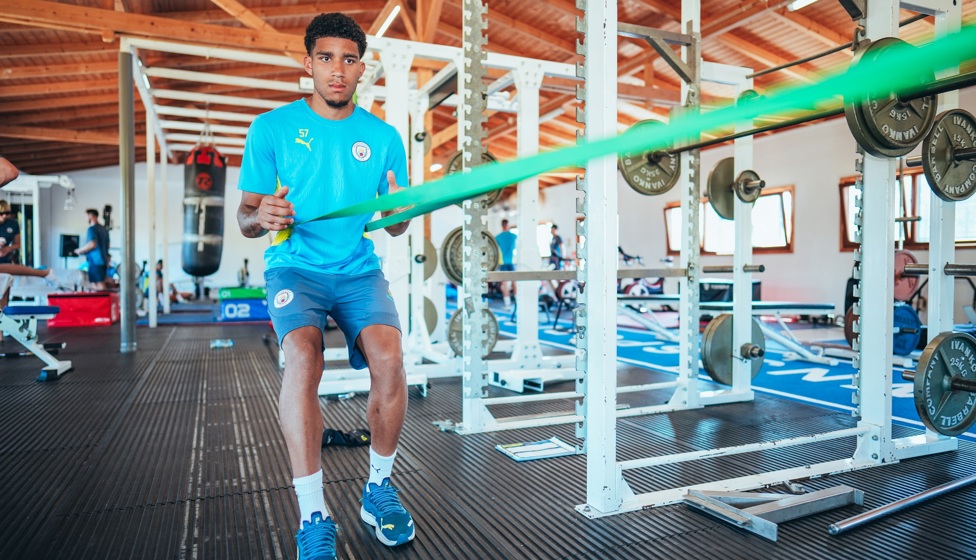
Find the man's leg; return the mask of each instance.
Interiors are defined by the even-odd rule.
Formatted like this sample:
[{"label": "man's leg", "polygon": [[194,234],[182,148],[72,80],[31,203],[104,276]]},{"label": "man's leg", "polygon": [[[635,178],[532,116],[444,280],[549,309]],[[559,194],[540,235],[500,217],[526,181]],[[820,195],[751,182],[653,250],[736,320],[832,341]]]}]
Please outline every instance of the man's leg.
[{"label": "man's leg", "polygon": [[387,325],[370,325],[361,331],[357,344],[364,354],[370,374],[371,384],[367,405],[367,417],[371,434],[371,446],[379,455],[390,456],[395,452],[404,421],[407,405],[407,396],[406,375],[403,364],[401,334],[398,329]]},{"label": "man's leg", "polygon": [[321,470],[321,439],[324,428],[317,389],[323,372],[322,333],[317,327],[307,326],[293,330],[284,337],[282,346],[285,356],[285,366],[279,398],[279,417],[292,467],[293,476],[299,478]]},{"label": "man's leg", "polygon": [[389,546],[404,544],[414,538],[415,530],[412,518],[399,501],[396,490],[389,481],[407,408],[407,394],[406,375],[403,363],[401,333],[397,328],[387,325],[372,325],[364,328],[358,337],[357,345],[364,355],[370,372],[371,386],[367,404],[367,417],[371,434],[370,463],[370,475],[363,494],[361,516],[365,522],[375,527],[375,534],[380,541]]},{"label": "man's leg", "polygon": [[291,331],[283,338],[282,347],[285,357],[285,367],[279,399],[279,419],[287,447],[300,508],[300,529],[297,536],[299,560],[334,559],[336,530],[324,502],[321,454],[321,439],[324,428],[317,389],[323,372],[322,333],[317,327],[306,326]]}]

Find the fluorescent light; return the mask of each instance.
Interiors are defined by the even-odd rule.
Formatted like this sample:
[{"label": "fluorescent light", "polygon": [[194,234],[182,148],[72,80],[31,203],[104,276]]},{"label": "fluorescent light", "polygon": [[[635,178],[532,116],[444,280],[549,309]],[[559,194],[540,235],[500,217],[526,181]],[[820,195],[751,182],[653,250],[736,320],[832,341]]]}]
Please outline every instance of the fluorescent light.
[{"label": "fluorescent light", "polygon": [[796,11],[800,9],[810,5],[818,0],[794,0],[786,7],[790,11]]},{"label": "fluorescent light", "polygon": [[382,37],[398,14],[400,10],[400,6],[398,3],[393,9],[375,36]]}]

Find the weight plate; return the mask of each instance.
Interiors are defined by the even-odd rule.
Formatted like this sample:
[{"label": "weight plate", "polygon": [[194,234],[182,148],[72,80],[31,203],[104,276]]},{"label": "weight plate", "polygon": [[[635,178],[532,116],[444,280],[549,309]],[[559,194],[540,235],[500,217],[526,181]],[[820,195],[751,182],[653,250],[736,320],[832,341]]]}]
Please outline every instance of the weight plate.
[{"label": "weight plate", "polygon": [[758,199],[761,193],[762,189],[758,186],[748,190],[745,185],[750,182],[757,181],[761,181],[759,176],[754,170],[745,170],[739,174],[734,184],[735,193],[740,200],[746,203],[753,203]]},{"label": "weight plate", "polygon": [[[448,341],[450,346],[457,356],[461,356],[463,351],[463,321],[464,313],[460,310],[456,310],[450,320],[448,328]],[[482,309],[484,330],[487,336],[486,350],[481,357],[486,358],[493,350],[497,342],[499,329],[497,319],[491,311],[487,309]]]},{"label": "weight plate", "polygon": [[458,227],[448,233],[443,242],[440,254],[441,265],[448,279],[454,283],[460,285],[463,281],[463,269],[461,260],[463,247],[463,233],[461,227]]},{"label": "weight plate", "polygon": [[846,312],[844,320],[844,335],[849,345],[853,348],[853,344],[855,336],[854,329],[854,322],[859,319],[854,313],[854,309],[852,305]]},{"label": "weight plate", "polygon": [[424,318],[429,336],[433,334],[438,322],[438,313],[435,305],[433,301],[426,297],[424,297]]},{"label": "weight plate", "polygon": [[901,356],[906,356],[912,353],[916,349],[921,338],[921,322],[918,314],[912,306],[906,303],[900,302],[895,302],[893,312],[893,322],[894,326],[893,335],[893,354]]},{"label": "weight plate", "polygon": [[[897,157],[907,154],[917,145],[928,131],[934,121],[936,107],[934,102],[913,105],[909,108],[903,107],[897,111],[888,104],[904,105],[895,101],[891,95],[886,97],[865,99],[845,97],[844,103],[845,115],[849,128],[857,143],[868,153],[876,157]],[[883,38],[873,42],[864,39],[855,53],[851,66],[855,66],[861,62],[875,60],[884,50],[902,41],[892,38]],[[878,133],[874,130],[884,130],[885,125],[889,127],[888,132]],[[903,118],[912,125],[902,124],[897,118]],[[888,108],[889,113],[883,113],[882,107]],[[918,130],[913,130],[910,126],[918,126]]]},{"label": "weight plate", "polygon": [[746,89],[740,93],[737,99],[736,104],[737,107],[745,106],[764,98],[756,90],[752,89]]},{"label": "weight plate", "polygon": [[[644,195],[657,195],[665,193],[675,186],[679,178],[680,164],[680,155],[669,153],[670,146],[665,150],[660,150],[653,152],[623,152],[618,159],[618,167],[626,183],[637,192]],[[627,130],[626,134],[639,131],[643,133],[652,134],[651,129],[659,127],[666,127],[666,124],[656,120],[650,119],[637,122]]]},{"label": "weight plate", "polygon": [[579,283],[575,280],[564,280],[557,285],[556,294],[558,299],[563,300],[576,300],[579,295]]},{"label": "weight plate", "polygon": [[436,270],[437,266],[437,252],[435,247],[431,241],[425,238],[424,241],[424,268],[423,279],[426,280],[430,278]]},{"label": "weight plate", "polygon": [[[703,367],[712,379],[718,383],[731,386],[733,379],[733,365],[741,355],[740,350],[732,348],[732,314],[722,314],[710,321],[702,334],[701,351],[701,356]],[[765,339],[760,326],[756,320],[752,318],[752,342],[765,350]],[[759,357],[752,360],[752,378],[757,375],[763,363],[763,358]]]},{"label": "weight plate", "polygon": [[960,149],[976,147],[976,120],[969,112],[959,109],[944,111],[938,116],[930,134],[923,140],[922,159],[923,167],[927,181],[932,191],[940,198],[947,201],[959,201],[968,199],[976,190],[976,160],[957,160],[954,153]]},{"label": "weight plate", "polygon": [[957,377],[971,381],[976,380],[976,338],[964,333],[945,332],[938,335],[927,345],[918,361],[914,382],[914,400],[920,419],[929,429],[948,436],[956,436],[966,431],[976,419],[976,394],[962,390],[953,390],[951,386],[952,378]]},{"label": "weight plate", "polygon": [[[445,169],[445,175],[449,175],[460,172],[462,168],[463,151],[457,151],[450,159]],[[485,199],[485,207],[490,208],[501,198],[504,188],[482,195]],[[489,152],[485,149],[482,156],[482,164],[493,163],[497,163],[497,159]],[[461,202],[456,205],[461,206]]]},{"label": "weight plate", "polygon": [[907,264],[917,264],[918,260],[913,253],[907,250],[899,250],[895,252],[894,267],[894,298],[898,301],[908,301],[914,295],[920,278],[916,276],[905,276],[902,274]]},{"label": "weight plate", "polygon": [[[935,119],[937,107],[936,96],[932,95],[908,101],[900,101],[896,95],[890,93],[879,97],[868,96],[860,102],[865,121],[875,139],[888,148],[904,151],[896,155],[904,155],[914,149],[930,131]],[[885,55],[887,50],[896,45],[900,48],[916,48],[898,38],[886,37],[873,42],[868,48],[865,59],[874,61]],[[936,80],[933,72],[923,78],[924,84]]]},{"label": "weight plate", "polygon": [[[448,278],[456,284],[460,285],[463,281],[463,262],[464,244],[462,227],[457,227],[446,235],[441,251],[441,263]],[[500,250],[494,236],[489,232],[483,232],[482,234],[486,241],[486,252],[484,256],[487,271],[493,271],[497,269],[500,262]]]},{"label": "weight plate", "polygon": [[707,182],[707,194],[711,205],[719,216],[728,220],[734,219],[734,199],[733,184],[735,179],[734,172],[734,158],[725,158],[717,163],[710,173]]}]

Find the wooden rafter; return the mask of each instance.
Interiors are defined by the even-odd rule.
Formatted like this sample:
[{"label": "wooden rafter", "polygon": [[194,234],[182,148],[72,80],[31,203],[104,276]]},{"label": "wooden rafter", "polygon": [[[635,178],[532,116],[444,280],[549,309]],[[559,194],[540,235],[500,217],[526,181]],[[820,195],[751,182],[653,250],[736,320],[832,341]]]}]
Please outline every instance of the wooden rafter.
[{"label": "wooden rafter", "polygon": [[[45,128],[41,127],[20,126],[0,125],[0,136],[4,137],[74,143],[92,144],[119,145],[119,132],[79,131],[80,130]],[[145,147],[146,140],[144,135],[136,135],[135,145]]]},{"label": "wooden rafter", "polygon": [[0,6],[0,20],[24,25],[54,28],[62,30],[103,35],[116,33],[160,39],[175,40],[225,47],[230,45],[259,51],[305,53],[302,36],[191,22],[178,22],[158,17],[118,12],[81,6],[77,6],[42,0],[5,0]]}]

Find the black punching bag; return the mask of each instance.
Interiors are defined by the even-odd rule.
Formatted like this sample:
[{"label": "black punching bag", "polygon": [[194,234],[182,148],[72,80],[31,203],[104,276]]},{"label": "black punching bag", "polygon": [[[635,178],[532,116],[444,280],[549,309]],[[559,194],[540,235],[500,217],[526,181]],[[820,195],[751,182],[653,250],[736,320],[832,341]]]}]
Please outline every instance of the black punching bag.
[{"label": "black punching bag", "polygon": [[199,145],[191,150],[187,157],[185,169],[184,202],[184,229],[182,251],[182,268],[188,274],[195,277],[202,277],[212,274],[219,269],[222,247],[224,208],[224,194],[226,175],[226,159],[214,147]]}]

